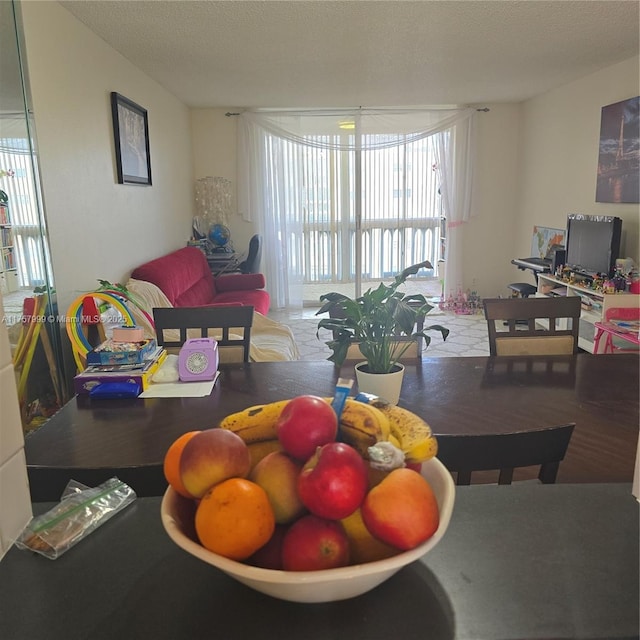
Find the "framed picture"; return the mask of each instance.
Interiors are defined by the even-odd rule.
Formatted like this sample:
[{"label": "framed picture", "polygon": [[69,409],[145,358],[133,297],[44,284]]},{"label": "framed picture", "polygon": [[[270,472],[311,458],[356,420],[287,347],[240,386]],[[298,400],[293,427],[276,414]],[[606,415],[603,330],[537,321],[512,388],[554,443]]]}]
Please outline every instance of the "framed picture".
[{"label": "framed picture", "polygon": [[605,203],[639,203],[640,135],[640,96],[602,107],[597,175],[596,202]]},{"label": "framed picture", "polygon": [[116,92],[111,92],[111,101],[115,146],[118,183],[123,184],[152,185],[147,110]]}]

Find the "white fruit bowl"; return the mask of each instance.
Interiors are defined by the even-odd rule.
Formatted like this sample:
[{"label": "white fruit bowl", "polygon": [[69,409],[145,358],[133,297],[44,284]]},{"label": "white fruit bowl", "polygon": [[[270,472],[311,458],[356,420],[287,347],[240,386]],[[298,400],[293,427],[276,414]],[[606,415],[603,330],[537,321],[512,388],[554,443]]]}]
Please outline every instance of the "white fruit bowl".
[{"label": "white fruit bowl", "polygon": [[297,602],[316,603],[342,600],[360,595],[374,588],[392,576],[405,566],[418,559],[435,547],[443,536],[449,524],[454,504],[455,488],[451,475],[439,460],[433,459],[422,465],[422,474],[430,483],[438,501],[440,516],[439,526],[435,534],[427,541],[415,548],[390,558],[368,563],[327,570],[300,572],[282,571],[259,568],[228,559],[206,549],[198,543],[195,535],[193,521],[194,506],[192,501],[183,498],[169,487],[164,496],[161,507],[162,523],[170,538],[180,547],[197,558],[216,567],[231,577],[255,590],[279,599]]}]

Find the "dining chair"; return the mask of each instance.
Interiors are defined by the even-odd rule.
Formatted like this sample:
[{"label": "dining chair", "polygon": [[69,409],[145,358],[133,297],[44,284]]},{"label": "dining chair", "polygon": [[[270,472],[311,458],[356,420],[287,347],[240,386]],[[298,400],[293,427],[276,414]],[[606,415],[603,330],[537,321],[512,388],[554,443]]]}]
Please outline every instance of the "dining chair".
[{"label": "dining chair", "polygon": [[456,485],[470,485],[472,472],[499,470],[498,484],[511,484],[515,468],[541,465],[537,478],[544,484],[555,483],[560,462],[564,459],[575,425],[571,423],[566,425],[536,430],[486,435],[439,435],[437,439],[438,443],[438,458],[450,472],[456,473]]},{"label": "dining chair", "polygon": [[[231,347],[242,354],[242,361],[249,362],[251,330],[254,314],[254,306],[228,305],[218,305],[220,306],[152,308],[158,345],[169,349],[181,347],[188,338],[213,337],[217,340],[221,361],[223,361],[223,350],[229,351]],[[224,358],[228,360],[234,358]]]},{"label": "dining chair", "polygon": [[487,321],[490,355],[558,355],[578,353],[578,336],[581,301],[579,295],[566,297],[520,298],[505,298],[487,299],[483,301],[485,317]]}]

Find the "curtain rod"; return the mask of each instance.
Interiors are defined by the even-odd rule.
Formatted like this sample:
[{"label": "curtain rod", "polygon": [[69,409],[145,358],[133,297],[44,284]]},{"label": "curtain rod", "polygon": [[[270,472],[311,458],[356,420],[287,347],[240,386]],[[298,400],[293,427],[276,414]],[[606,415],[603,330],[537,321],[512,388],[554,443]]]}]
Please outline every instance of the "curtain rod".
[{"label": "curtain rod", "polygon": [[[225,115],[226,117],[237,116],[241,115],[241,112],[226,112]],[[490,112],[490,108],[486,107],[482,108],[476,108],[477,113],[478,112]]]}]

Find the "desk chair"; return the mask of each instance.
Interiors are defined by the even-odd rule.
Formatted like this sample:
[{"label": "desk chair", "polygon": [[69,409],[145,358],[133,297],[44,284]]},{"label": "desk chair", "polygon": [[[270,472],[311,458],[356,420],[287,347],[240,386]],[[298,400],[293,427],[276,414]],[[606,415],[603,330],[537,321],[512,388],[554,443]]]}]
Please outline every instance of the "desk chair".
[{"label": "desk chair", "polygon": [[472,472],[481,471],[499,470],[498,484],[512,484],[514,468],[540,465],[538,479],[545,484],[555,483],[560,462],[564,459],[575,424],[561,426],[538,430],[488,435],[438,435],[438,459],[446,466],[448,470],[457,474],[456,485],[470,485]]},{"label": "desk chair", "polygon": [[[220,349],[220,358],[223,362],[223,351],[228,347],[235,347],[242,350],[242,358],[243,362],[249,362],[250,339],[254,313],[254,306],[221,306],[153,308],[153,314],[158,345],[168,349],[181,347],[188,338],[214,336]],[[172,335],[165,335],[165,331],[172,331]],[[220,329],[220,332],[208,331],[211,329]],[[179,333],[176,338],[176,329]]]},{"label": "desk chair", "polygon": [[508,284],[508,288],[512,291],[512,297],[517,297],[528,298],[536,293],[536,287],[532,284],[520,282]]},{"label": "desk chair", "polygon": [[248,251],[245,259],[239,262],[237,262],[228,269],[223,269],[219,275],[224,275],[230,273],[237,273],[237,272],[245,274],[252,273],[259,273],[262,251],[262,237],[260,234],[256,234],[251,237],[249,244]]},{"label": "desk chair", "polygon": [[258,273],[260,267],[262,248],[262,238],[260,234],[255,234],[250,238],[248,253],[246,259],[239,264],[238,268],[241,273]]},{"label": "desk chair", "polygon": [[[488,326],[490,355],[560,355],[577,353],[578,349],[577,345],[581,302],[578,296],[562,297],[491,299],[484,299],[484,311]],[[570,328],[562,328],[567,326],[570,320]]]}]

